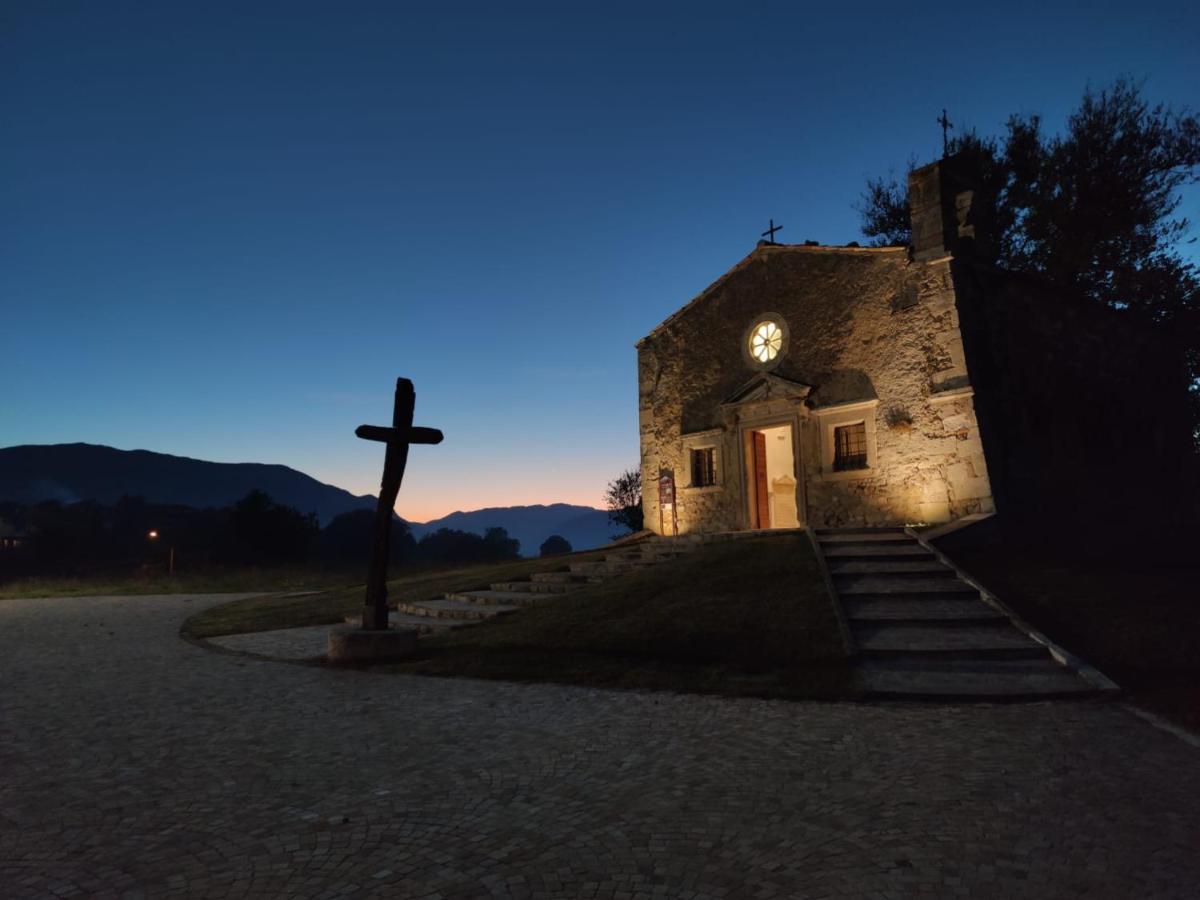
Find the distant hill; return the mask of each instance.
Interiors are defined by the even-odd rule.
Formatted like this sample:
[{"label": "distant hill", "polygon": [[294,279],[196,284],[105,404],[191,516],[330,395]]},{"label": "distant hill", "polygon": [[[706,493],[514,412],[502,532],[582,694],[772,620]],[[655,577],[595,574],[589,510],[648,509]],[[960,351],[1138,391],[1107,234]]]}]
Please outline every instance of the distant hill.
[{"label": "distant hill", "polygon": [[557,534],[567,539],[575,550],[590,549],[608,543],[612,535],[622,532],[620,527],[609,523],[607,513],[603,510],[585,506],[557,503],[558,504],[488,508],[466,512],[456,512],[442,518],[425,523],[410,523],[411,530],[417,538],[443,527],[456,529],[482,535],[487,528],[497,526],[505,528],[511,537],[519,539],[521,555],[536,556],[541,545],[547,537]]},{"label": "distant hill", "polygon": [[269,494],[275,501],[295,508],[304,513],[315,512],[323,526],[340,513],[362,508],[373,509],[377,499],[371,495],[357,496],[283,465],[211,462],[142,450],[127,451],[99,445],[76,443],[48,445],[24,445],[0,449],[0,500],[30,503],[53,499],[68,503],[87,499],[110,505],[125,495],[140,496],[151,503],[180,504],[198,508],[222,507],[232,504],[257,488]]}]

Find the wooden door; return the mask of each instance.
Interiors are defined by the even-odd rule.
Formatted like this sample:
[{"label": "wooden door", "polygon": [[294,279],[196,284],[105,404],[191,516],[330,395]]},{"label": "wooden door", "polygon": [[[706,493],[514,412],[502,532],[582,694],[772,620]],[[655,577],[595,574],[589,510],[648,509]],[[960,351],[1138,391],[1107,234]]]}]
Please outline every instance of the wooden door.
[{"label": "wooden door", "polygon": [[771,527],[770,520],[767,468],[766,438],[764,433],[755,431],[753,435],[754,453],[754,472],[757,520],[756,527],[760,529],[767,529]]}]

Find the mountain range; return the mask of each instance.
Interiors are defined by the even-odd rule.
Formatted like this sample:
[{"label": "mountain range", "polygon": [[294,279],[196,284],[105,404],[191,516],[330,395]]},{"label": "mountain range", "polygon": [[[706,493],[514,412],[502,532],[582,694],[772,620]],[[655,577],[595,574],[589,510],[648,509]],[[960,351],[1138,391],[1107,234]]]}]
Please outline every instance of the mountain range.
[{"label": "mountain range", "polygon": [[[76,443],[0,448],[0,500],[29,504],[53,499],[65,503],[90,500],[111,506],[123,496],[140,496],[149,502],[205,508],[229,506],[256,488],[267,493],[277,502],[316,514],[322,527],[342,512],[374,508],[377,500],[374,495],[356,495],[283,465],[251,463],[219,463],[142,450],[123,450],[100,445]],[[500,526],[520,541],[523,555],[536,555],[542,542],[553,533],[565,537],[577,551],[605,544],[618,529],[609,524],[605,510],[563,503],[547,505],[500,507],[455,513],[426,523],[408,523],[417,538],[444,526],[481,534],[489,527]]]},{"label": "mountain range", "polygon": [[590,549],[608,543],[613,535],[623,531],[620,527],[609,523],[607,511],[584,506],[561,503],[555,504],[488,508],[466,512],[457,512],[427,523],[410,523],[410,527],[417,538],[443,527],[481,534],[489,527],[497,526],[504,527],[511,537],[519,539],[521,554],[534,557],[546,538],[556,534],[565,538],[575,550]]}]

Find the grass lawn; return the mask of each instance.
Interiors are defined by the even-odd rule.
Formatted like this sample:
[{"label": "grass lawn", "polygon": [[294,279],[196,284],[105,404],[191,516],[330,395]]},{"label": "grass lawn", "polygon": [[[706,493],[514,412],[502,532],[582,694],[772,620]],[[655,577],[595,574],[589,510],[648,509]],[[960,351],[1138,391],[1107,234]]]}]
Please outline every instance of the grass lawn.
[{"label": "grass lawn", "polygon": [[935,543],[945,554],[988,587],[1031,624],[1114,679],[1137,702],[1195,730],[1200,728],[1200,560],[1158,547],[1142,551],[1120,546],[1065,547],[1054,535],[1024,535],[1008,533],[997,516],[944,537]]},{"label": "grass lawn", "polygon": [[663,689],[766,697],[831,698],[853,695],[854,683],[833,605],[806,537],[792,534],[711,545],[682,558],[587,587],[506,616],[422,640],[419,657],[385,667],[396,672],[527,681],[551,681],[610,687]]},{"label": "grass lawn", "polygon": [[157,570],[150,573],[101,573],[93,575],[63,576],[34,576],[15,578],[0,584],[0,599],[75,596],[145,595],[150,594],[327,590],[365,581],[365,570],[362,566],[351,569],[332,569],[299,566],[275,567],[231,566],[182,571],[173,576]]},{"label": "grass lawn", "polygon": [[[183,627],[183,634],[196,638],[342,622],[347,614],[360,612],[364,601],[364,585],[353,586],[302,597],[254,597],[211,608],[187,620]],[[594,551],[544,559],[536,558],[453,569],[423,570],[388,582],[388,594],[390,603],[434,599],[446,592],[479,588],[494,582],[525,579],[533,572],[564,570],[569,562],[600,558],[605,552]],[[284,590],[288,588],[276,587],[271,590]]]}]

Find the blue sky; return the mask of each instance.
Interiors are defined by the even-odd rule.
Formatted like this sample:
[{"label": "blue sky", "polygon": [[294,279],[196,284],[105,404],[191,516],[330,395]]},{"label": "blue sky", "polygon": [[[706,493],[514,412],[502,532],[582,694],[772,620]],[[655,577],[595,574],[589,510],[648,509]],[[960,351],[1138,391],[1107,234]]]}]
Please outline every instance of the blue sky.
[{"label": "blue sky", "polygon": [[416,382],[418,422],[444,429],[444,445],[414,450],[397,511],[418,521],[469,507],[560,501],[598,504],[606,481],[637,460],[635,341],[751,250],[770,216],[786,225],[779,240],[842,243],[859,238],[855,204],[866,176],[937,156],[941,107],[958,123],[997,132],[1011,112],[1038,112],[1057,127],[1089,82],[1100,87],[1122,73],[1144,80],[1148,97],[1182,106],[1198,100],[1200,15],[1195,4],[855,5],[758,4],[50,3],[6,3],[0,19],[0,338],[0,445],[80,440],[219,460],[282,462],[359,493],[377,490],[382,448],[353,438],[355,425],[386,420],[397,374]]}]

